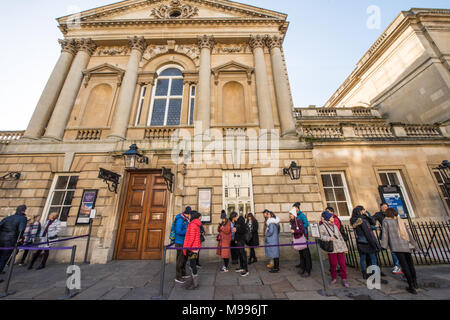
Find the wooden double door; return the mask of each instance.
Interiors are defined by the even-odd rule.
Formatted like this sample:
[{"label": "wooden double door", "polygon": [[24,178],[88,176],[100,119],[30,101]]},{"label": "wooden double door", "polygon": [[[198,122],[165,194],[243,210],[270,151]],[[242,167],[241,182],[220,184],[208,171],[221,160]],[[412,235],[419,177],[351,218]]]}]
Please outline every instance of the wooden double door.
[{"label": "wooden double door", "polygon": [[121,260],[157,260],[162,259],[162,253],[164,242],[168,201],[169,196],[165,182],[159,170],[158,172],[131,173],[128,186],[125,203],[122,214],[117,245],[116,255],[116,259]]}]

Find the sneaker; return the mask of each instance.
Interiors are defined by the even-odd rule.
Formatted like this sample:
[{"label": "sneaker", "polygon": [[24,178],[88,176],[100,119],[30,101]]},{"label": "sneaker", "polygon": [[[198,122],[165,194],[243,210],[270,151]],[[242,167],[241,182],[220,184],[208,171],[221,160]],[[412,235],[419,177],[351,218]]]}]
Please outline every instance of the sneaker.
[{"label": "sneaker", "polygon": [[229,271],[226,267],[222,267],[220,271],[220,272],[225,273],[229,272]]},{"label": "sneaker", "polygon": [[202,266],[198,264],[197,267],[197,268],[201,269],[202,267]]},{"label": "sneaker", "polygon": [[332,279],[330,282],[330,285],[333,285],[337,283],[337,280],[336,279]]},{"label": "sneaker", "polygon": [[416,295],[417,295],[417,291],[413,288],[412,287],[408,287],[406,290],[410,293]]},{"label": "sneaker", "polygon": [[273,268],[270,270],[268,271],[271,273],[277,273],[281,270]]},{"label": "sneaker", "polygon": [[183,279],[187,279],[191,277],[190,275],[186,275],[182,276]]},{"label": "sneaker", "polygon": [[184,284],[185,282],[183,279],[179,278],[175,278],[175,282],[177,283]]},{"label": "sneaker", "polygon": [[269,268],[273,268],[274,266],[274,265],[270,263],[265,267]]},{"label": "sneaker", "polygon": [[310,273],[306,272],[300,276],[303,278],[307,278],[310,277]]},{"label": "sneaker", "polygon": [[346,281],[348,280],[343,280],[343,282],[342,282],[344,287],[347,288],[351,287],[350,286],[348,282]]},{"label": "sneaker", "polygon": [[249,272],[244,270],[245,271],[242,271],[240,275],[243,277],[245,277],[249,275]]},{"label": "sneaker", "polygon": [[393,274],[397,274],[398,275],[403,274],[403,273],[399,267],[397,266],[395,266],[392,271]]},{"label": "sneaker", "polygon": [[241,273],[245,271],[244,269],[238,269],[234,271],[237,273]]}]

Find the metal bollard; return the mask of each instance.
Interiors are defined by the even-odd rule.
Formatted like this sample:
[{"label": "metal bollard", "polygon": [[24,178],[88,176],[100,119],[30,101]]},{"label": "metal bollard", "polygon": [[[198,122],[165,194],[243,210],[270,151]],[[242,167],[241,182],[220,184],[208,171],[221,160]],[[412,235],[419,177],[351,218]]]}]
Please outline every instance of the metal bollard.
[{"label": "metal bollard", "polygon": [[[66,285],[65,292],[62,296],[58,297],[59,300],[63,300],[72,298],[73,297],[79,293],[77,290],[70,290],[67,285],[67,282]],[[75,265],[75,261],[76,251],[77,246],[76,245],[72,247],[72,249],[71,258],[69,266],[71,266]],[[69,274],[67,279],[68,281],[69,276]]]},{"label": "metal bollard", "polygon": [[87,242],[85,252],[84,260],[84,264],[88,264],[88,254],[90,242],[92,230],[93,223],[93,219],[90,219],[89,225],[89,229]]},{"label": "metal bollard", "polygon": [[321,252],[318,243],[318,239],[316,239],[316,247],[319,259],[320,266],[323,283],[323,290],[318,290],[319,295],[330,296],[329,292],[328,291],[328,287],[325,274],[323,262]]},{"label": "metal bollard", "polygon": [[6,282],[4,288],[4,292],[0,294],[0,298],[3,298],[16,293],[16,291],[8,292],[11,278],[12,277],[13,269],[15,261],[18,252],[17,243],[13,250],[12,255],[11,261],[9,265]]},{"label": "metal bollard", "polygon": [[161,263],[161,270],[160,287],[159,296],[155,297],[152,297],[152,300],[166,300],[163,294],[164,288],[165,269],[166,267],[166,258],[167,246],[164,246],[163,251],[163,257]]}]

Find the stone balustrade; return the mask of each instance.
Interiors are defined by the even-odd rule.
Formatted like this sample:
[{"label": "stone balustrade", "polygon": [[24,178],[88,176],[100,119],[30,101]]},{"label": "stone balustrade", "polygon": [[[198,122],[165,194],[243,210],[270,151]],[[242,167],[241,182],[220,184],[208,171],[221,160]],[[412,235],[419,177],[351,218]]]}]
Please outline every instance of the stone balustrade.
[{"label": "stone balustrade", "polygon": [[404,128],[405,132],[408,137],[433,137],[442,136],[441,132],[437,126],[431,125],[405,125]]},{"label": "stone balustrade", "polygon": [[394,137],[394,134],[392,128],[388,125],[358,125],[354,127],[354,132],[356,137],[367,138],[389,138]]},{"label": "stone balustrade", "polygon": [[170,140],[176,133],[177,128],[171,128],[159,127],[157,128],[149,128],[145,129],[144,139],[157,140]]},{"label": "stone balustrade", "polygon": [[0,144],[8,144],[14,141],[17,141],[21,139],[25,132],[23,131],[3,131],[1,132],[0,133]]},{"label": "stone balustrade", "polygon": [[83,130],[78,130],[76,140],[84,141],[101,140],[102,130],[96,129],[81,129]]},{"label": "stone balustrade", "polygon": [[371,108],[364,108],[359,107],[355,108],[294,108],[294,114],[297,120],[312,118],[318,118],[322,119],[327,118],[382,118],[378,110]]},{"label": "stone balustrade", "polygon": [[327,139],[340,139],[344,137],[342,129],[340,126],[304,126],[299,128],[299,135],[302,136],[306,138]]}]

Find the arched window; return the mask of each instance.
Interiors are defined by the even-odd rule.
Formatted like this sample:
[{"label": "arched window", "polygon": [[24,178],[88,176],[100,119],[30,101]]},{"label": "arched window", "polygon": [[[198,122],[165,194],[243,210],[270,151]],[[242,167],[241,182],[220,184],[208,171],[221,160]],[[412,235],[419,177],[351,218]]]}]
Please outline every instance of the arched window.
[{"label": "arched window", "polygon": [[182,70],[178,66],[172,65],[160,70],[158,73],[158,78],[154,89],[150,117],[150,126],[178,126],[180,122],[184,87]]}]

